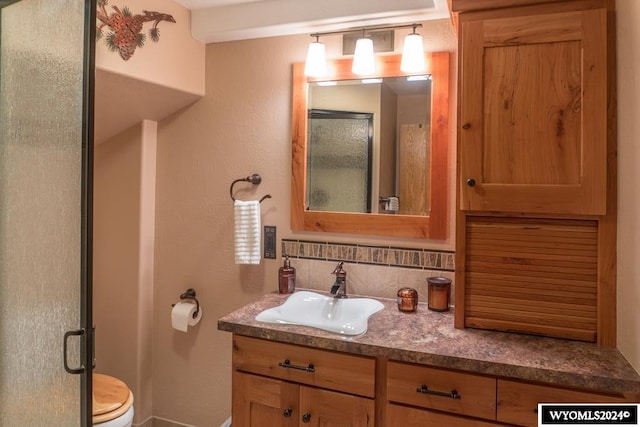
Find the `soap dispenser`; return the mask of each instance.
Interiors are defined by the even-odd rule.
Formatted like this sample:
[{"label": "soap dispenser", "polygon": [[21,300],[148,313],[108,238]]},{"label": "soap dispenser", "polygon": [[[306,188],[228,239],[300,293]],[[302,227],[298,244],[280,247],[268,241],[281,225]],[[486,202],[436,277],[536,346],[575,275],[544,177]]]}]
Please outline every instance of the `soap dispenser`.
[{"label": "soap dispenser", "polygon": [[295,289],[296,271],[295,267],[291,267],[289,256],[286,254],[284,254],[285,258],[284,263],[279,269],[278,277],[279,289],[279,293],[284,294],[293,293]]}]

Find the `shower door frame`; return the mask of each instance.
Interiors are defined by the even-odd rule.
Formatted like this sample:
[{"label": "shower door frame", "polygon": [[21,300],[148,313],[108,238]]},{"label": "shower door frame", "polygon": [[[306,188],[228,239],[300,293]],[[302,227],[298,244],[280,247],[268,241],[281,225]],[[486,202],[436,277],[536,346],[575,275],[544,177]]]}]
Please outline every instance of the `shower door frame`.
[{"label": "shower door frame", "polygon": [[[64,367],[67,372],[80,375],[80,425],[84,427],[92,427],[92,373],[95,362],[94,354],[95,350],[92,306],[93,302],[92,282],[93,240],[93,178],[94,132],[95,76],[95,66],[96,14],[97,4],[96,0],[82,0],[84,5],[82,102],[81,173],[81,227],[80,240],[81,246],[80,253],[81,257],[80,298],[80,324],[77,330],[68,331],[64,337],[60,337],[61,347],[66,352],[68,339],[74,336],[80,336],[80,353],[79,357],[80,367],[67,367],[67,353],[63,354]],[[25,0],[0,0],[0,15],[3,8]]]}]

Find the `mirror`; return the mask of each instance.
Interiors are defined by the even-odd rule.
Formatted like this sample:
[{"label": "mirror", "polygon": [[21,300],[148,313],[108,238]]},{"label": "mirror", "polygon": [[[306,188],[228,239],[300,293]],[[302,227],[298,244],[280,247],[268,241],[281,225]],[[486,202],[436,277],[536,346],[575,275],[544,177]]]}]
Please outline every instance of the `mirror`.
[{"label": "mirror", "polygon": [[[447,199],[449,54],[445,52],[425,54],[428,78],[416,81],[411,95],[406,97],[407,75],[399,70],[401,55],[376,57],[378,74],[367,78],[383,79],[372,84],[361,84],[361,78],[350,73],[351,59],[329,61],[330,76],[322,79],[307,78],[304,74],[304,64],[294,64],[292,152],[291,225],[293,230],[316,231],[436,239],[446,239]],[[401,109],[389,108],[391,104],[402,105]]]},{"label": "mirror", "polygon": [[305,209],[310,210],[411,215],[429,215],[429,191],[428,187],[431,92],[431,75],[409,76],[308,83],[308,123]]}]

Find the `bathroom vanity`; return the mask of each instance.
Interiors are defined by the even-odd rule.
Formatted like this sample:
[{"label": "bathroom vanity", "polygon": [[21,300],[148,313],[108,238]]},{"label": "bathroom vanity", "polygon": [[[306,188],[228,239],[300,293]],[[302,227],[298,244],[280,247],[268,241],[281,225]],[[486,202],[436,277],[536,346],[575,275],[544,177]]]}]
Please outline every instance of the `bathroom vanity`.
[{"label": "bathroom vanity", "polygon": [[640,377],[616,349],[589,343],[534,336],[473,329],[454,329],[452,313],[438,313],[427,310],[426,304],[420,303],[416,313],[399,312],[395,301],[380,299],[386,308],[370,317],[367,334],[354,337],[346,337],[312,328],[290,325],[269,324],[256,321],[255,316],[263,310],[283,304],[288,295],[268,294],[260,299],[220,319],[217,328],[233,333],[233,420],[243,426],[345,425],[356,426],[421,426],[429,424],[467,426],[512,425],[537,426],[537,402],[559,403],[566,402],[619,403],[640,401]]}]

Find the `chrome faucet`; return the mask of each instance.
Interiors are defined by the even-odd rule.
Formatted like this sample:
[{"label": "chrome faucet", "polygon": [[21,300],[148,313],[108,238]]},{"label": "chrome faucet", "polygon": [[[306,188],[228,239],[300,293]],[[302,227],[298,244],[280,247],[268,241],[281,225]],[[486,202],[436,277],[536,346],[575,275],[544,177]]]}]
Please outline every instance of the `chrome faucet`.
[{"label": "chrome faucet", "polygon": [[330,293],[336,298],[347,298],[346,272],[343,268],[343,262],[340,262],[331,274],[336,275],[336,279],[334,283],[331,288]]}]

